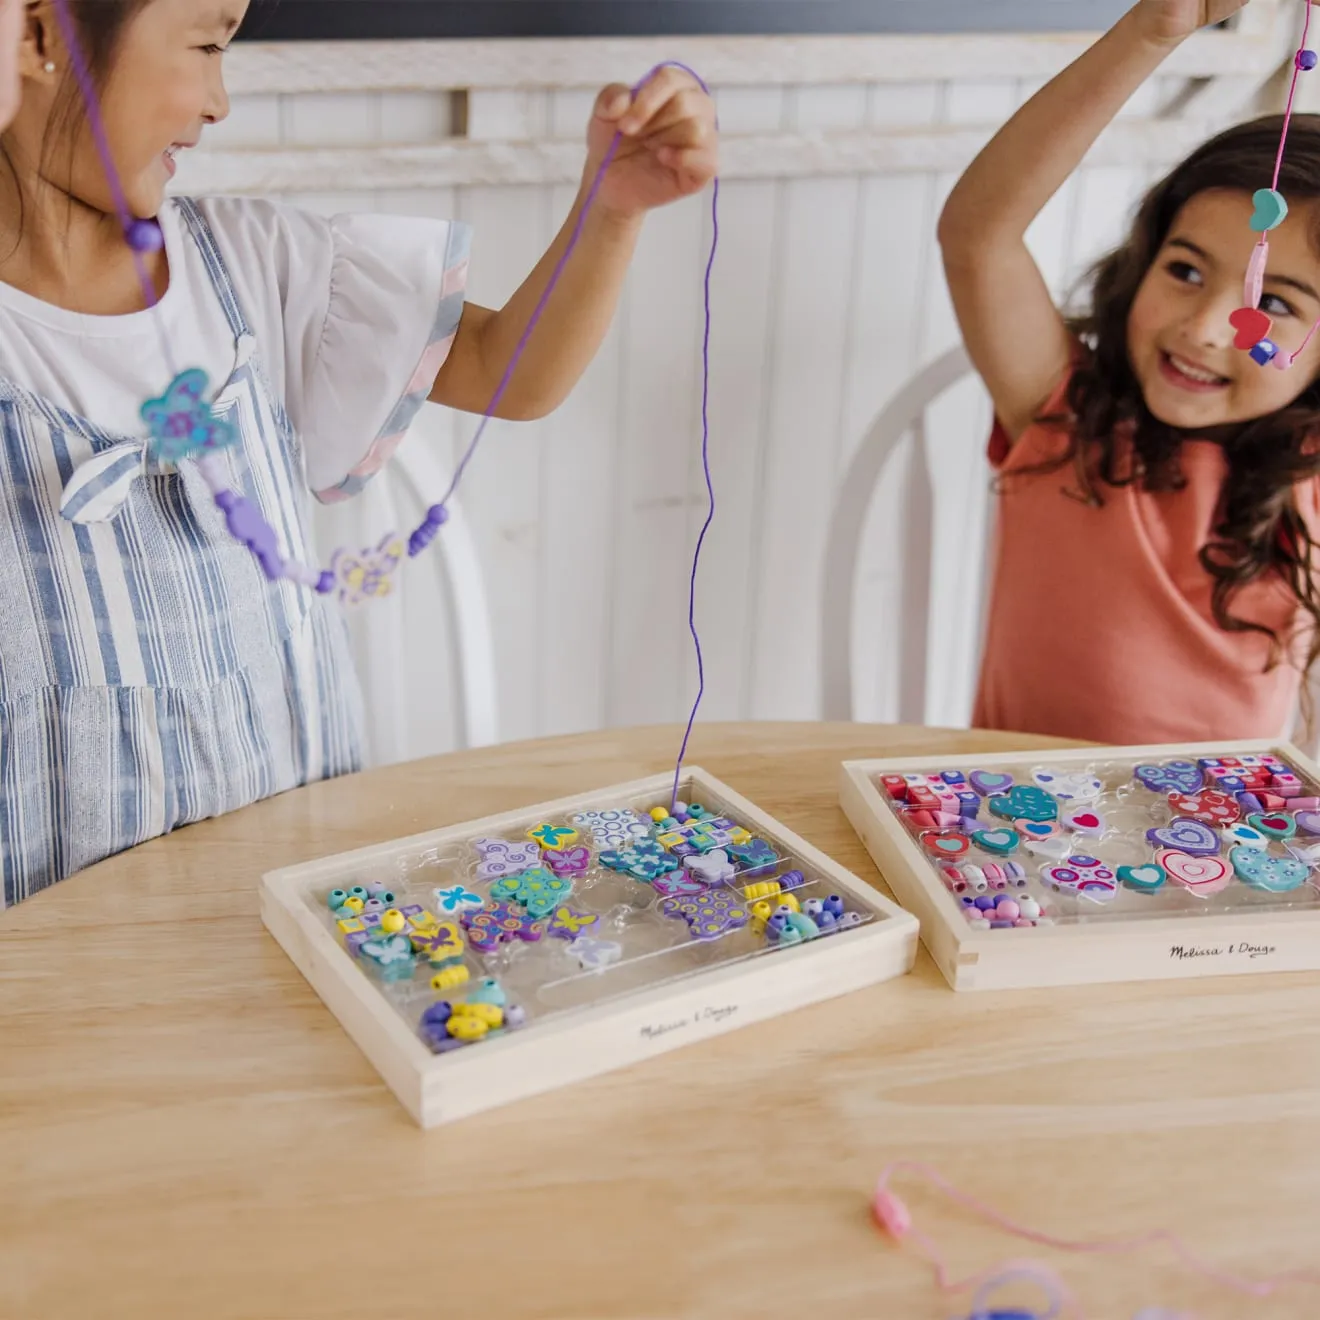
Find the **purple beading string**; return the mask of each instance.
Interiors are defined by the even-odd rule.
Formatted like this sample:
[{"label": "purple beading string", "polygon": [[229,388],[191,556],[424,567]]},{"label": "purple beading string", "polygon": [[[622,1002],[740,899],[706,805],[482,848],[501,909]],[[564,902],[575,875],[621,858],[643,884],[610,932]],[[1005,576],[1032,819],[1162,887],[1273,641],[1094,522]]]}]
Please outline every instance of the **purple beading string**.
[{"label": "purple beading string", "polygon": [[[135,220],[130,210],[111,151],[100,112],[95,86],[67,0],[52,0],[57,20],[84,103],[92,136],[103,167],[125,238],[129,246],[147,309],[154,307],[158,301],[143,255],[132,242],[130,236]],[[173,379],[178,373],[164,328],[156,321],[156,328],[167,367]]]},{"label": "purple beading string", "polygon": [[[704,276],[704,321],[702,351],[703,374],[701,414],[702,418],[702,463],[709,507],[695,547],[689,581],[688,626],[693,641],[698,671],[698,691],[689,715],[675,769],[670,811],[677,804],[682,770],[690,739],[704,696],[705,681],[703,653],[695,618],[696,583],[705,539],[717,509],[709,458],[709,400],[712,274],[719,243],[718,205],[720,180],[715,179],[712,192],[712,241]],[[489,405],[456,468],[448,489],[438,504],[443,508],[453,495],[506,390],[534,330],[580,238],[587,215],[592,208],[622,137],[616,133],[591,185],[569,239],[516,346],[509,363]],[[665,61],[655,66],[631,89],[633,96],[662,69],[670,66],[688,73],[709,96],[710,88],[695,70],[678,61]]]}]

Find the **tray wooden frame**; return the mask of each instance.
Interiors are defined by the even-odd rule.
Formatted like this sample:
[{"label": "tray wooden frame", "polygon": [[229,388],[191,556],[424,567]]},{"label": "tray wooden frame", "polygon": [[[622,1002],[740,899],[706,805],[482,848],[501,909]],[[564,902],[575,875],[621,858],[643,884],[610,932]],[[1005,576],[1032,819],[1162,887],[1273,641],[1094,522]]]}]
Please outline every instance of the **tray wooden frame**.
[{"label": "tray wooden frame", "polygon": [[906,973],[914,963],[918,934],[916,919],[698,766],[685,768],[680,790],[689,800],[717,802],[753,831],[818,869],[837,891],[876,916],[865,925],[763,957],[754,957],[578,1009],[562,1011],[521,1031],[448,1055],[434,1056],[362,972],[307,901],[308,890],[332,885],[350,867],[390,866],[404,856],[457,841],[525,827],[539,819],[627,802],[645,794],[662,801],[672,789],[672,775],[661,775],[561,799],[274,871],[263,877],[260,893],[263,923],[415,1120],[427,1128],[556,1088]]},{"label": "tray wooden frame", "polygon": [[1290,743],[1272,740],[1050,750],[1029,749],[975,755],[846,761],[840,766],[839,803],[899,902],[918,917],[924,944],[953,990],[1002,989],[1320,969],[1320,910],[1139,918],[1037,928],[978,931],[969,927],[956,898],[945,889],[919,846],[888,805],[875,780],[885,774],[1003,768],[1029,762],[1068,768],[1098,761],[1193,759],[1200,756],[1274,753],[1320,784],[1320,768]]}]

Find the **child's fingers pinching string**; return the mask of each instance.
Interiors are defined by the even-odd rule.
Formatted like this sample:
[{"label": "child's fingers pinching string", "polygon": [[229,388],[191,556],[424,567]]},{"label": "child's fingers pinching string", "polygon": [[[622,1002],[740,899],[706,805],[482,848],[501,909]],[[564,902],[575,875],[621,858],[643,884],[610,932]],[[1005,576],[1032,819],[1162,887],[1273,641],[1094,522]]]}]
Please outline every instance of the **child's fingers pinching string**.
[{"label": "child's fingers pinching string", "polygon": [[671,103],[678,101],[688,114],[696,113],[700,103],[710,102],[692,76],[683,70],[672,67],[663,67],[638,89],[628,112],[618,123],[619,131],[630,137],[652,131],[654,121],[671,107]]},{"label": "child's fingers pinching string", "polygon": [[599,93],[593,111],[593,118],[604,121],[616,130],[621,129],[619,122],[628,111],[632,103],[632,95],[630,90],[625,84],[610,84]]}]

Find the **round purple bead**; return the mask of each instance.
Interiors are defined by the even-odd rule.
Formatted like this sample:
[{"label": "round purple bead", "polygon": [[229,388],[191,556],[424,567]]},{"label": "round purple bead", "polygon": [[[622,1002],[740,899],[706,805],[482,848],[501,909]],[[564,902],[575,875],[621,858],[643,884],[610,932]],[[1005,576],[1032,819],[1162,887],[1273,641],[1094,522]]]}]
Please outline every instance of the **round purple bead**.
[{"label": "round purple bead", "polygon": [[974,901],[974,906],[983,911],[993,910],[996,905],[996,899],[988,895],[980,895]]},{"label": "round purple bead", "polygon": [[130,248],[139,253],[152,253],[162,250],[164,243],[163,234],[156,220],[138,219],[131,222],[125,230],[125,237]]},{"label": "round purple bead", "polygon": [[1295,60],[1296,66],[1299,70],[1308,71],[1315,69],[1320,60],[1315,51],[1308,49],[1303,49],[1297,53]]},{"label": "round purple bead", "polygon": [[427,1024],[444,1025],[452,1015],[452,1005],[447,1001],[442,1000],[430,1005],[423,1014],[422,1021]]},{"label": "round purple bead", "polygon": [[333,572],[327,570],[322,572],[316,585],[316,591],[320,594],[329,594],[334,591],[336,582],[335,576]]},{"label": "round purple bead", "polygon": [[449,514],[444,505],[437,504],[429,508],[426,517],[426,524],[437,529],[443,526],[448,520]]}]

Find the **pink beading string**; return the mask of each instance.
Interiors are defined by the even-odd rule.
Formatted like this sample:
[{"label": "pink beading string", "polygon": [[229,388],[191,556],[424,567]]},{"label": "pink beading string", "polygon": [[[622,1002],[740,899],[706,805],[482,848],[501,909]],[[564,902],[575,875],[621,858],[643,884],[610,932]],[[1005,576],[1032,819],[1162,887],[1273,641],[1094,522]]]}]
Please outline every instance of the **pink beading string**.
[{"label": "pink beading string", "polygon": [[[1277,192],[1299,80],[1303,69],[1298,57],[1307,45],[1313,0],[1304,0],[1304,23],[1297,53],[1293,62],[1293,68],[1270,190]],[[1298,349],[1286,355],[1290,367],[1305,349],[1320,327],[1320,318],[1309,329]],[[1268,231],[1264,231],[1257,245],[1261,251],[1267,253],[1269,245]],[[1249,299],[1249,306],[1256,307],[1259,301],[1259,290],[1257,287],[1255,300]],[[1259,263],[1259,278],[1264,276],[1264,258]]]},{"label": "pink beading string", "polygon": [[[1227,1288],[1256,1297],[1268,1297],[1285,1286],[1307,1285],[1320,1286],[1320,1273],[1295,1270],[1253,1281],[1220,1269],[1201,1260],[1176,1234],[1163,1228],[1123,1239],[1086,1241],[1063,1238],[1024,1226],[992,1207],[956,1187],[931,1166],[921,1162],[901,1160],[886,1165],[879,1178],[872,1207],[877,1222],[896,1241],[912,1240],[933,1266],[938,1286],[945,1292],[959,1291],[1001,1277],[1006,1269],[1039,1268],[1031,1262],[1000,1264],[959,1279],[953,1277],[943,1253],[932,1239],[914,1227],[909,1208],[888,1186],[895,1176],[905,1174],[924,1179],[957,1204],[1009,1234],[1038,1245],[1075,1254],[1126,1254],[1159,1244],[1167,1245],[1176,1257],[1193,1272]],[[1081,1316],[1080,1307],[1069,1298],[1068,1303]]]},{"label": "pink beading string", "polygon": [[[426,518],[408,539],[410,557],[426,547],[447,518],[446,505],[454,494],[508,388],[533,333],[580,240],[584,226],[623,137],[617,130],[595,174],[566,245],[515,347],[513,354],[441,500],[429,509]],[[719,179],[713,181],[711,209],[712,239],[704,274],[704,318],[702,347],[701,456],[709,507],[695,546],[689,580],[688,624],[696,655],[699,687],[689,714],[675,768],[671,806],[677,802],[681,775],[691,734],[705,694],[704,658],[695,618],[696,583],[704,543],[715,514],[716,504],[709,459],[709,401],[712,273],[719,242]],[[159,302],[142,254],[132,239],[135,224],[108,141],[92,77],[67,0],[54,0],[57,18],[88,115],[91,131],[111,192],[123,233],[132,253],[147,309],[156,308]],[[277,574],[320,592],[330,590],[334,575],[304,564],[280,559]],[[226,498],[245,503],[226,487],[223,471],[211,455],[203,455],[196,463],[219,505]],[[692,68],[676,60],[658,63],[630,90],[633,97],[665,67],[686,71],[709,97],[711,89]],[[156,320],[163,354],[172,377],[178,375],[164,330]],[[273,540],[273,531],[265,525],[268,546]]]}]

